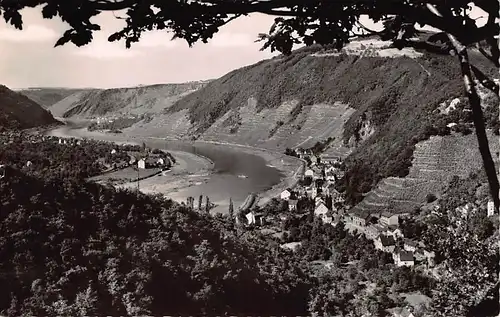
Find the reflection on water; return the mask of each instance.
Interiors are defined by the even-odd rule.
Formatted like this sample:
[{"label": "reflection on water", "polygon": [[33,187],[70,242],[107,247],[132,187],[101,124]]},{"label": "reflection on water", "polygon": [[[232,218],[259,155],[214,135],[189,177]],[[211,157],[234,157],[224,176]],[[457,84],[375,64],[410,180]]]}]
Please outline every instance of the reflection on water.
[{"label": "reflection on water", "polygon": [[[190,196],[197,197],[201,195],[209,196],[211,201],[218,205],[216,212],[226,212],[229,198],[233,199],[235,206],[241,205],[247,196],[252,193],[258,193],[266,190],[279,183],[283,176],[281,172],[271,166],[261,157],[241,152],[228,146],[194,143],[179,141],[169,141],[154,139],[143,140],[138,138],[131,139],[119,134],[101,134],[95,133],[92,138],[109,141],[139,143],[144,141],[147,146],[155,148],[188,152],[204,156],[210,159],[214,164],[214,173],[208,176],[206,181],[199,185],[182,189],[175,195],[183,199]],[[82,130],[78,130],[83,124],[76,125],[72,123],[64,127],[60,127],[53,134],[59,133],[74,136],[82,135]],[[241,179],[240,175],[249,176]],[[87,137],[89,134],[84,132]]]}]

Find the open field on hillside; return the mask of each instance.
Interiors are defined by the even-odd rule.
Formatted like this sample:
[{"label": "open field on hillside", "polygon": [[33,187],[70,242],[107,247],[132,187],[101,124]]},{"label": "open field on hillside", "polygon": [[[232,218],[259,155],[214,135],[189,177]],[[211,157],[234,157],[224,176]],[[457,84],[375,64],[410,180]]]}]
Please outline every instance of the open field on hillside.
[{"label": "open field on hillside", "polygon": [[138,179],[144,179],[155,175],[160,173],[161,169],[157,168],[145,169],[138,169],[134,167],[128,167],[123,169],[122,169],[101,175],[90,178],[90,180],[95,181],[101,183],[111,182],[114,184],[120,184],[128,182],[134,182]]}]

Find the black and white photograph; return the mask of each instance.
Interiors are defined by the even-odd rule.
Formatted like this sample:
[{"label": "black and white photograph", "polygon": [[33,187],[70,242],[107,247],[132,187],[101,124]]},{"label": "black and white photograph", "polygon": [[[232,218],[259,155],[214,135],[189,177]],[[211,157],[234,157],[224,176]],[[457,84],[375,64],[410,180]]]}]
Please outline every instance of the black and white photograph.
[{"label": "black and white photograph", "polygon": [[396,317],[499,317],[500,185],[500,0],[0,0],[0,317],[99,316],[230,316]]}]

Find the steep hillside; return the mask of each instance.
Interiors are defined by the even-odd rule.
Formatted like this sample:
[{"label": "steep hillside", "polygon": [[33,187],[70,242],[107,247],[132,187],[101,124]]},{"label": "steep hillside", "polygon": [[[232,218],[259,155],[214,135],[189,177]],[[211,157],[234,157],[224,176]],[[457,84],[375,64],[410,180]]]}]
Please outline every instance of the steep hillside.
[{"label": "steep hillside", "polygon": [[13,91],[6,87],[7,86],[0,85],[0,129],[4,128],[8,129],[13,128],[21,129],[26,128],[30,128],[57,123],[58,121],[54,119],[52,115],[41,107],[41,106],[27,97],[19,93]]},{"label": "steep hillside", "polygon": [[[169,200],[74,180],[52,181],[31,178],[9,168],[0,182],[0,272],[0,281],[3,286],[0,291],[0,310],[4,316],[34,315],[39,316],[162,316],[175,314],[196,316],[229,314],[260,315],[306,315],[309,279],[293,260],[288,258],[277,246],[270,246],[259,240],[252,241],[239,239],[231,231],[229,223],[222,218],[214,219],[177,205]],[[254,301],[248,301],[249,291]]]},{"label": "steep hillside", "polygon": [[[449,134],[446,124],[448,119],[440,117],[435,110],[443,103],[464,95],[457,59],[453,57],[418,52],[390,55],[392,48],[360,48],[355,55],[347,49],[342,55],[325,48],[312,47],[301,49],[286,57],[279,57],[234,71],[179,101],[166,111],[165,117],[158,118],[134,131],[147,133],[149,128],[154,127],[154,133],[168,135],[174,134],[223,142],[233,142],[276,149],[297,146],[308,146],[331,137],[336,138],[328,152],[343,155],[351,153],[347,161],[348,172],[344,188],[351,193],[350,200],[355,203],[384,177],[397,176],[402,177],[408,173],[415,144],[433,135]],[[490,74],[496,72],[477,54],[471,51],[471,57],[478,66]],[[498,108],[492,108],[495,115],[491,118],[498,117]]]},{"label": "steep hillside", "polygon": [[[444,104],[464,95],[458,62],[455,57],[432,54],[408,49],[400,51],[390,47],[385,42],[370,40],[354,42],[342,52],[335,52],[331,48],[314,46],[300,49],[287,56],[281,56],[233,71],[219,79],[210,82],[199,89],[182,97],[169,98],[167,93],[146,87],[143,96],[136,90],[117,90],[93,93],[66,109],[63,116],[118,115],[135,114],[138,122],[121,131],[134,135],[192,139],[241,144],[281,151],[288,147],[310,147],[318,141],[334,138],[326,152],[346,157],[347,173],[342,188],[349,193],[349,201],[356,203],[384,177],[402,177],[408,175],[415,144],[434,135],[445,135],[451,133],[447,125],[455,119],[442,115],[438,110]],[[476,53],[471,51],[471,59],[488,74],[497,73]],[[491,119],[487,127],[498,127],[498,107],[491,107],[485,111]],[[155,116],[137,117],[143,112],[154,112]],[[107,94],[115,96],[114,91],[121,92],[117,100]],[[458,115],[457,120],[468,120],[464,116]],[[126,111],[120,112],[121,104],[125,105]],[[168,103],[160,97],[167,95]],[[492,99],[492,104],[497,104],[497,99]]]},{"label": "steep hillside", "polygon": [[38,88],[30,88],[19,90],[17,91],[41,105],[42,107],[47,108],[67,97],[77,92],[88,90],[86,89],[81,89],[59,88],[49,88],[42,87]]},{"label": "steep hillside", "polygon": [[[475,134],[464,135],[456,134],[445,136],[433,136],[428,140],[418,143],[413,154],[412,165],[407,176],[403,178],[399,177],[388,177],[379,182],[376,188],[367,194],[361,202],[354,207],[353,212],[364,214],[378,213],[388,209],[394,212],[411,212],[416,207],[426,202],[426,198],[428,194],[438,195],[454,175],[465,178],[483,168]],[[490,131],[488,135],[490,146],[490,150],[495,159],[496,164],[498,164],[498,154],[500,150],[500,146],[495,135]]]},{"label": "steep hillside", "polygon": [[145,115],[159,113],[184,96],[204,86],[205,82],[193,82],[181,84],[164,84],[130,88],[121,88],[97,90],[99,89],[80,91],[72,94],[49,107],[50,111],[56,116],[68,118],[72,117],[87,118],[92,118],[107,117],[114,118]]}]

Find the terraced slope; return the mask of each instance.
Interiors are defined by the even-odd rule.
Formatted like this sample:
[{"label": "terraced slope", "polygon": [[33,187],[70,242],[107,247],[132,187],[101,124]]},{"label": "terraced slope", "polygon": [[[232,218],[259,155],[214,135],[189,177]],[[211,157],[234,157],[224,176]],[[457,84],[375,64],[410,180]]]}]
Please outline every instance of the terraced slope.
[{"label": "terraced slope", "polygon": [[[120,128],[123,132],[144,136],[165,137],[191,140],[196,139],[256,146],[281,151],[288,147],[307,147],[330,138],[335,138],[325,154],[346,156],[347,171],[343,188],[348,194],[349,203],[357,203],[363,194],[371,190],[383,179],[389,177],[403,177],[408,175],[415,143],[442,132],[435,126],[442,127],[436,118],[442,103],[464,96],[458,61],[453,57],[437,55],[407,50],[400,52],[381,43],[362,41],[351,46],[341,53],[315,46],[300,49],[287,56],[280,56],[233,71],[218,79],[199,86],[197,90],[186,86],[177,90],[165,86],[119,89],[91,92],[74,100],[65,99],[51,108],[66,117],[113,117],[150,114],[126,129]],[[488,74],[497,73],[482,62],[480,55],[470,51],[471,60]]]},{"label": "terraced slope", "polygon": [[[383,179],[374,190],[370,191],[360,203],[353,208],[352,212],[371,213],[378,213],[385,209],[395,212],[408,212],[424,202],[428,193],[439,194],[442,188],[453,176],[466,177],[471,173],[482,168],[482,163],[477,144],[476,136],[472,134],[465,136],[457,134],[443,137],[434,136],[427,140],[417,144],[409,174],[406,178],[391,177]],[[489,132],[490,148],[493,155],[497,157],[497,165],[500,146],[495,135]]]}]

